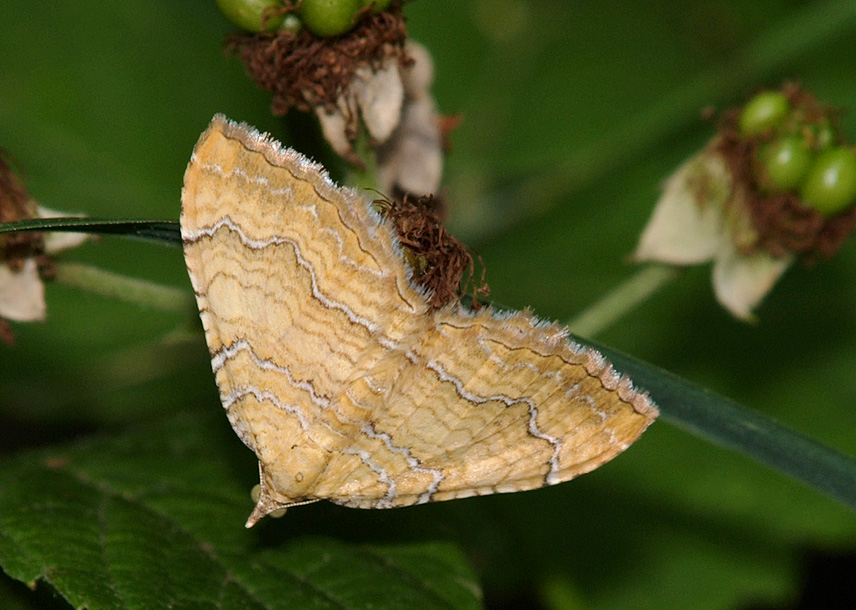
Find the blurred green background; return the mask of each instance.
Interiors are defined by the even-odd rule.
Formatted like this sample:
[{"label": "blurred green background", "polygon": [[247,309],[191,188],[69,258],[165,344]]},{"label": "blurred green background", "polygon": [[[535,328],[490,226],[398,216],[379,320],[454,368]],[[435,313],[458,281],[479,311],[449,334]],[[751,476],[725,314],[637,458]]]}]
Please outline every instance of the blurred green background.
[{"label": "blurred green background", "polygon": [[[462,115],[461,126],[452,133],[446,180],[451,229],[484,257],[492,299],[513,307],[531,306],[542,317],[567,320],[635,271],[627,261],[666,176],[713,135],[701,109],[734,106],[757,88],[795,78],[826,102],[849,110],[842,122],[850,140],[856,140],[856,44],[856,2],[829,1],[567,2],[563,0],[419,0],[406,5],[410,35],[430,48],[436,62],[436,96],[443,113]],[[812,569],[831,576],[824,592],[843,594],[856,568],[856,515],[828,499],[755,464],[660,422],[621,458],[574,483],[536,492],[389,512],[352,511],[319,505],[294,510],[278,528],[278,537],[315,533],[351,540],[450,540],[463,546],[481,577],[488,605],[501,608],[531,600],[553,608],[790,608],[815,585]],[[255,88],[236,59],[223,54],[222,41],[231,28],[212,2],[5,1],[0,9],[0,143],[23,169],[30,193],[46,207],[100,217],[177,219],[182,176],[194,142],[216,111],[255,125],[300,150],[324,153],[297,120],[271,117],[268,94]],[[695,267],[598,339],[711,388],[850,455],[856,454],[856,249],[852,242],[830,263],[791,269],[762,306],[755,326],[734,321],[713,301],[709,267]],[[51,284],[46,324],[15,325],[16,346],[0,346],[0,455],[92,433],[108,433],[188,409],[220,409],[196,312],[162,314]],[[67,258],[190,290],[180,250],[107,237],[68,253]],[[231,436],[224,416],[221,442],[252,478],[252,456]],[[849,569],[850,578],[836,578],[830,558]],[[178,329],[195,333],[195,339],[169,341]]]}]

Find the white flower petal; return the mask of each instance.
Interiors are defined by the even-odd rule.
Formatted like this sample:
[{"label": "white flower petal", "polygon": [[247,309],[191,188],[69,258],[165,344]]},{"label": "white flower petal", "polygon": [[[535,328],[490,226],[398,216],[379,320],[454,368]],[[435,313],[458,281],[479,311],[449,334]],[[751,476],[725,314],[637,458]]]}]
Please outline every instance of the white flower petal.
[{"label": "white flower petal", "polygon": [[406,96],[412,99],[430,95],[430,89],[433,81],[434,73],[433,61],[429,51],[422,45],[411,40],[407,40],[404,52],[413,60],[402,72],[401,76]]},{"label": "white flower petal", "polygon": [[44,287],[38,272],[36,261],[32,258],[26,260],[22,269],[17,272],[13,272],[4,264],[0,264],[0,318],[22,322],[40,321],[45,319],[46,309],[44,294]]},{"label": "white flower petal", "polygon": [[406,102],[402,116],[401,124],[389,142],[377,150],[377,168],[379,188],[382,192],[391,192],[395,186],[405,191],[419,195],[436,194],[440,186],[443,168],[443,146],[436,109],[433,101],[429,96]]},{"label": "white flower petal", "polygon": [[726,224],[724,205],[731,194],[732,184],[729,171],[721,157],[708,151],[704,151],[686,162],[665,183],[663,192],[642,234],[633,258],[638,261],[655,261],[678,265],[701,263],[713,259],[720,250],[730,246],[730,238]]},{"label": "white flower petal", "polygon": [[397,58],[390,58],[383,67],[374,72],[367,66],[360,67],[356,72],[350,88],[360,108],[363,121],[372,137],[378,142],[385,142],[400,123],[404,91]]},{"label": "white flower petal", "polygon": [[56,254],[78,246],[85,242],[89,237],[87,233],[67,232],[60,232],[46,232],[44,240],[46,254]]},{"label": "white flower petal", "polygon": [[339,155],[348,158],[352,153],[352,148],[350,143],[346,134],[347,125],[347,121],[343,113],[339,109],[329,112],[321,106],[317,106],[315,111],[320,123],[324,137],[331,146]]},{"label": "white flower petal", "polygon": [[713,271],[713,283],[716,296],[720,303],[737,318],[747,321],[754,320],[752,312],[758,305],[793,261],[795,256],[789,255],[775,258],[764,251],[749,255],[741,254],[733,247],[722,251],[715,261]]},{"label": "white flower petal", "polygon": [[419,195],[435,194],[439,189],[442,178],[444,156],[443,141],[437,108],[429,89],[433,80],[433,63],[429,52],[421,45],[408,40],[406,53],[413,61],[400,71],[405,93],[399,126],[386,143],[377,149],[377,168],[379,188],[382,192],[392,192],[395,187]]}]

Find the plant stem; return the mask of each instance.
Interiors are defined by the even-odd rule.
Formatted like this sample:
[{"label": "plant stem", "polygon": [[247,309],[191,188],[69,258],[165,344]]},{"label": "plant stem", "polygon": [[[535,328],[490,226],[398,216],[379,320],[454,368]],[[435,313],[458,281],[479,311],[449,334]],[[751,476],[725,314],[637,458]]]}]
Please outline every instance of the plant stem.
[{"label": "plant stem", "polygon": [[569,328],[573,334],[585,337],[593,337],[605,329],[632,310],[666,284],[680,274],[681,269],[673,266],[653,264],[642,268],[635,274],[614,288],[608,293],[573,319],[568,324]]},{"label": "plant stem", "polygon": [[187,291],[144,280],[129,277],[105,270],[78,263],[57,263],[56,272],[56,282],[106,297],[164,311],[181,312],[191,311],[194,307],[193,300]]},{"label": "plant stem", "polygon": [[361,129],[353,146],[356,156],[362,160],[365,167],[361,169],[353,166],[350,166],[346,180],[346,184],[356,186],[363,190],[373,191],[378,189],[378,179],[375,152],[369,142],[369,137],[365,129]]}]

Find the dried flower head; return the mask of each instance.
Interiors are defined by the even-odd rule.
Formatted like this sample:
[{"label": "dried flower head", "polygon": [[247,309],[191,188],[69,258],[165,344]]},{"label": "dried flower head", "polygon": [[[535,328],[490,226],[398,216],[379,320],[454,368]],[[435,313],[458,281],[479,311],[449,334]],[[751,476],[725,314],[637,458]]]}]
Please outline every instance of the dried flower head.
[{"label": "dried flower head", "polygon": [[[272,112],[278,115],[285,114],[290,108],[337,116],[342,119],[345,134],[350,143],[355,139],[361,114],[370,131],[388,136],[391,131],[388,117],[377,121],[377,114],[390,114],[372,109],[372,104],[391,104],[395,113],[400,112],[402,90],[401,81],[393,76],[398,67],[408,62],[403,47],[408,33],[400,10],[368,13],[351,32],[337,37],[318,37],[305,28],[298,31],[282,30],[272,33],[244,34],[231,37],[227,42],[227,49],[235,53],[243,62],[250,76],[260,86],[273,94]],[[340,143],[332,143],[338,152]],[[375,78],[378,85],[371,85]]]},{"label": "dried flower head", "polygon": [[[856,159],[851,148],[843,147],[836,113],[795,84],[786,84],[780,90],[760,92],[745,107],[727,110],[719,121],[718,133],[704,149],[681,166],[665,183],[662,195],[640,239],[633,259],[685,265],[714,261],[713,282],[718,301],[736,317],[751,321],[752,312],[797,256],[809,263],[833,256],[856,227]],[[827,183],[842,182],[837,190],[830,193],[811,183],[819,172]],[[830,153],[845,160],[830,173],[826,160]],[[852,161],[853,186],[848,182],[850,157]]]},{"label": "dried flower head", "polygon": [[273,93],[272,112],[282,115],[291,108],[316,114],[325,137],[335,151],[352,164],[364,168],[364,163],[353,147],[362,138],[376,151],[379,190],[389,193],[398,190],[418,195],[436,194],[442,175],[444,144],[440,117],[430,91],[433,75],[432,61],[426,49],[408,40],[400,3],[394,3],[385,11],[362,11],[356,28],[337,37],[318,37],[307,28],[232,36],[226,46],[243,61],[251,77],[263,88]]},{"label": "dried flower head", "polygon": [[378,199],[373,203],[380,214],[391,221],[396,231],[406,259],[413,273],[413,281],[430,292],[429,303],[436,308],[441,308],[460,299],[463,293],[471,292],[473,308],[478,308],[478,296],[490,294],[485,279],[485,272],[483,264],[479,280],[475,280],[475,261],[469,249],[446,231],[443,223],[442,204],[440,200],[432,196],[418,197],[404,194],[400,199]]},{"label": "dried flower head", "polygon": [[[0,235],[0,339],[10,344],[14,341],[7,321],[27,322],[44,320],[46,313],[46,307],[42,279],[53,275],[53,263],[49,255],[78,245],[86,239],[87,235],[74,233],[45,236],[34,231]],[[53,217],[66,215],[39,206],[28,194],[20,180],[5,159],[0,155],[0,222],[10,222],[41,217]]]}]

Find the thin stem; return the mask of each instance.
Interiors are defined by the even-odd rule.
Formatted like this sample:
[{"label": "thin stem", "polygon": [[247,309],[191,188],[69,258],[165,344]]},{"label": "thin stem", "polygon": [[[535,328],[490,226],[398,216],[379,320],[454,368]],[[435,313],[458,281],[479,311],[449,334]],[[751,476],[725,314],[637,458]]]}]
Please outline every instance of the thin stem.
[{"label": "thin stem", "polygon": [[56,273],[56,282],[106,297],[164,311],[185,312],[194,309],[193,299],[187,291],[147,281],[125,276],[109,271],[77,263],[66,262],[57,264]]},{"label": "thin stem", "polygon": [[592,337],[598,334],[632,310],[673,279],[680,275],[680,269],[674,266],[662,265],[650,265],[644,267],[631,277],[627,279],[570,321],[568,325],[572,333],[584,337]]},{"label": "thin stem", "polygon": [[364,190],[377,190],[378,186],[378,177],[375,150],[370,144],[368,135],[365,129],[361,129],[359,133],[356,141],[353,146],[355,155],[364,162],[364,168],[358,168],[354,166],[350,166],[346,180],[346,184],[354,185]]}]

